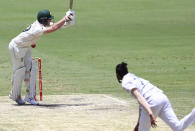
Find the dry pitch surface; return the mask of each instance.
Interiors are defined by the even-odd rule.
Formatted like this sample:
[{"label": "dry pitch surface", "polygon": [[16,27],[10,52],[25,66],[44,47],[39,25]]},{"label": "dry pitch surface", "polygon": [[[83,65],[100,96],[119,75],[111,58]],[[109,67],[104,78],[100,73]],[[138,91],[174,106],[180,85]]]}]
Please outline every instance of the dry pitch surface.
[{"label": "dry pitch surface", "polygon": [[[7,97],[0,97],[0,131],[6,130],[25,131],[128,131],[132,131],[136,123],[137,119],[138,112],[136,108],[137,106],[134,100],[127,101],[107,95],[90,95],[79,94],[75,95],[71,95],[49,96],[44,96],[44,101],[38,106],[33,106],[29,105],[19,106],[17,105]],[[151,130],[153,131],[172,131],[159,119],[157,119],[158,123],[158,128]],[[193,131],[194,129],[192,127],[185,131]]]}]

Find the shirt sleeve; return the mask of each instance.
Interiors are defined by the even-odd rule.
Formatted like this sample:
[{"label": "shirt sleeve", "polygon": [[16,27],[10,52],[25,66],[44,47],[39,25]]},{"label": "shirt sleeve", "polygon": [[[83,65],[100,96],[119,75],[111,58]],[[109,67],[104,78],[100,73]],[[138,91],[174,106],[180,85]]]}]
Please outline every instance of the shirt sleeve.
[{"label": "shirt sleeve", "polygon": [[122,86],[127,92],[131,92],[132,89],[137,88],[135,84],[133,82],[129,81],[127,83],[123,83]]}]

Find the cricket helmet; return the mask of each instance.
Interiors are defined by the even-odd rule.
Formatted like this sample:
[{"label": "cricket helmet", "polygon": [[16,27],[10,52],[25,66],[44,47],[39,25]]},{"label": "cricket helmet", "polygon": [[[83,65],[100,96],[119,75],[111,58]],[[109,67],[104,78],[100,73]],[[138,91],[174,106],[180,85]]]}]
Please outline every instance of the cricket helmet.
[{"label": "cricket helmet", "polygon": [[40,10],[37,15],[37,19],[39,22],[40,23],[44,25],[47,25],[48,24],[48,20],[50,20],[54,19],[54,16],[52,16],[49,10],[45,9],[44,10]]}]

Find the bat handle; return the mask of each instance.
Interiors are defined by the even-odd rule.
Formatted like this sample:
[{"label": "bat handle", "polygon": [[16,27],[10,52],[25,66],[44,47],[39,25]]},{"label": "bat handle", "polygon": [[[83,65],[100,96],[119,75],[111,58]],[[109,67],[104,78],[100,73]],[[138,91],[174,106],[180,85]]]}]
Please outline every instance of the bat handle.
[{"label": "bat handle", "polygon": [[73,0],[70,0],[69,10],[72,10],[73,2]]}]

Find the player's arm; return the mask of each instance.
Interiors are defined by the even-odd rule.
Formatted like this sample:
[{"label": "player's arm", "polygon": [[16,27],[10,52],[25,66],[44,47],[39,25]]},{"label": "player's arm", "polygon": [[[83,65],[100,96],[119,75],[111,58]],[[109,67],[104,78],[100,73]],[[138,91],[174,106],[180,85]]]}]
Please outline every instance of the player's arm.
[{"label": "player's arm", "polygon": [[144,97],[140,94],[136,88],[135,88],[133,89],[132,89],[131,93],[132,93],[135,98],[136,98],[139,103],[140,104],[141,104],[148,113],[150,117],[151,122],[151,126],[154,127],[158,126],[156,124],[156,123],[154,115],[152,112],[152,111]]},{"label": "player's arm", "polygon": [[64,25],[64,24],[67,20],[65,17],[63,18],[57,22],[55,23],[51,26],[47,27],[45,31],[44,30],[44,34],[52,33],[53,32],[57,30],[62,26]]},{"label": "player's arm", "polygon": [[65,22],[68,23],[72,21],[73,19],[73,13],[72,15],[71,11],[68,11],[65,16],[66,17],[64,17],[60,20],[52,25],[53,26],[46,27],[46,31],[45,29],[44,34],[46,34],[54,32],[62,27],[65,23]]}]

